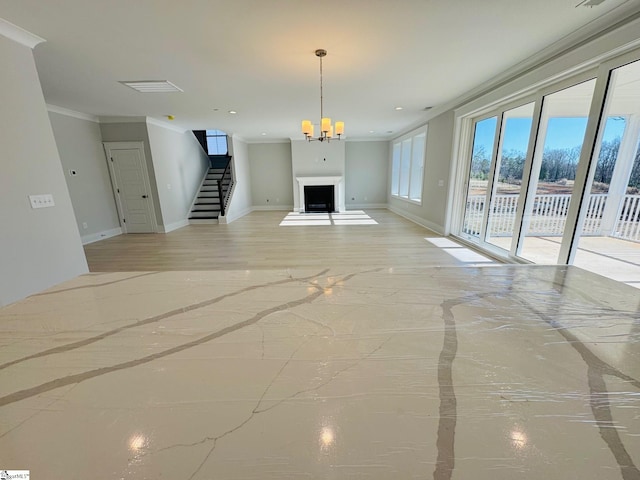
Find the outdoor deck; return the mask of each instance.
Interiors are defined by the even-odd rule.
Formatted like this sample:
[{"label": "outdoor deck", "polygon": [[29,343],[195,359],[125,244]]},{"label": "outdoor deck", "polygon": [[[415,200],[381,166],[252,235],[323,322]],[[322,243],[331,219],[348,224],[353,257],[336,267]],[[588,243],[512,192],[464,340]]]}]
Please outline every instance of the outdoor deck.
[{"label": "outdoor deck", "polygon": [[[640,243],[608,237],[581,237],[578,250],[573,264],[581,268],[627,284],[640,289]],[[557,253],[560,247],[561,237],[526,237],[526,258],[537,264],[555,264],[557,260]],[[511,242],[511,237],[494,237],[491,243],[508,250]],[[549,247],[553,244],[553,248]]]},{"label": "outdoor deck", "polygon": [[[578,248],[573,264],[584,269],[640,288],[640,195],[630,194],[616,196],[605,194],[591,194]],[[519,256],[536,264],[555,264],[558,258],[562,236],[564,232],[571,198],[570,194],[544,194],[535,196],[532,205],[527,213],[526,234]],[[509,251],[512,235],[516,228],[517,194],[494,195],[489,218],[487,242]],[[481,235],[486,199],[486,195],[470,195],[467,200],[464,232],[477,237]]]}]

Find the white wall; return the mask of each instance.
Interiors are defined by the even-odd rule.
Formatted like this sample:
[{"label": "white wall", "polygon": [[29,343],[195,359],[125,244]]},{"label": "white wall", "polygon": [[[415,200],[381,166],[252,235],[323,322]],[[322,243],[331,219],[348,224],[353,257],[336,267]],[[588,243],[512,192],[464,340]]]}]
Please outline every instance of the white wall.
[{"label": "white wall", "polygon": [[[31,49],[0,36],[0,64],[6,68],[0,68],[0,104],[4,113],[0,118],[0,305],[5,305],[87,272],[88,270],[69,194],[62,169]],[[32,194],[53,194],[55,207],[32,210],[28,196]]]},{"label": "white wall", "polygon": [[251,196],[254,209],[268,209],[293,210],[292,166],[291,147],[290,142],[282,143],[249,144],[248,148],[251,182]]},{"label": "white wall", "polygon": [[234,179],[234,185],[231,198],[224,218],[219,219],[220,223],[229,223],[251,212],[252,208],[251,185],[251,178],[248,147],[247,143],[233,136],[229,154],[232,155],[232,164]]},{"label": "white wall", "polygon": [[[289,143],[268,143],[248,144],[251,179],[251,193],[254,209],[262,210],[277,209],[291,210],[293,208],[294,188],[297,194],[298,186],[293,175],[294,163],[299,176],[345,176],[346,205],[352,208],[383,207],[387,206],[389,142],[385,141],[350,142],[332,142],[330,146],[300,141],[294,146]],[[298,157],[293,161],[293,149]]]},{"label": "white wall", "polygon": [[[48,112],[61,161],[66,182],[72,202],[78,228],[85,243],[121,233],[120,225],[101,136],[99,123],[53,112]],[[75,170],[77,174],[73,177],[69,170]]]},{"label": "white wall", "polygon": [[[445,226],[449,179],[452,150],[454,119],[453,111],[449,111],[429,121],[427,134],[422,199],[421,205],[416,204],[390,196],[389,181],[387,186],[389,209],[439,233],[444,233]],[[389,173],[391,166],[390,146],[387,151],[387,164]],[[441,180],[442,186],[438,185]]]},{"label": "white wall", "polygon": [[209,166],[209,159],[194,136],[191,131],[180,132],[151,123],[147,123],[147,127],[152,160],[154,168],[164,232],[170,231],[188,224],[188,218],[191,206]]},{"label": "white wall", "polygon": [[[295,140],[291,142],[292,160],[292,180],[294,204],[294,210],[300,209],[300,201],[299,186],[295,177],[308,176],[345,176],[345,141],[321,142],[310,142],[303,140]],[[344,199],[344,191],[340,193]],[[344,190],[344,181],[341,186]]]},{"label": "white wall", "polygon": [[387,203],[389,148],[389,141],[368,141],[366,142],[346,142],[345,163],[345,182],[346,204],[348,208],[386,207]]}]

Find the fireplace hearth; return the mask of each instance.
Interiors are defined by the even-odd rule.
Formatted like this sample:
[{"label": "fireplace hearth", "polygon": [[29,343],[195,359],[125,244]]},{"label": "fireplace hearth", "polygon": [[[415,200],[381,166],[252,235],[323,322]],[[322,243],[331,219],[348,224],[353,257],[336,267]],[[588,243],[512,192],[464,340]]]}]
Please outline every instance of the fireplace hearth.
[{"label": "fireplace hearth", "polygon": [[310,186],[304,186],[305,212],[335,212],[334,193],[334,185],[316,185]]}]

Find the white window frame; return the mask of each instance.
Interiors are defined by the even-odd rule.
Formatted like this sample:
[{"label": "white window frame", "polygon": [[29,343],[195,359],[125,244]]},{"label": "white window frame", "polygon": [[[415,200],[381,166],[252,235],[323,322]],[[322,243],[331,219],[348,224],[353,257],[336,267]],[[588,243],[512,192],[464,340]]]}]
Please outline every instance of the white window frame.
[{"label": "white window frame", "polygon": [[[578,73],[568,73],[550,78],[521,91],[517,94],[498,100],[486,102],[484,108],[479,99],[455,110],[454,142],[451,169],[453,181],[452,188],[449,193],[445,232],[467,242],[472,241],[460,233],[464,215],[463,203],[466,199],[468,170],[471,159],[474,120],[510,109],[514,105],[531,99],[535,101],[534,123],[531,128],[534,135],[538,134],[542,106],[544,97],[588,80],[595,79],[596,84],[592,99],[590,112],[576,177],[573,198],[582,199],[590,187],[589,175],[593,175],[596,165],[597,153],[595,149],[604,130],[599,128],[605,103],[608,99],[607,92],[611,72],[615,69],[640,60],[640,49],[636,47],[622,54],[611,53],[591,62]],[[576,251],[586,212],[583,201],[572,201],[566,219],[567,224],[557,262],[561,264],[572,264]],[[508,254],[493,248],[486,240],[483,232],[482,241],[473,240],[473,243],[483,250],[509,262],[518,263],[531,263],[518,256],[517,242],[521,241],[520,232],[514,232],[514,241]],[[532,149],[538,140],[537,137],[529,148],[524,168],[522,184],[528,189],[533,159]],[[526,201],[520,202],[516,216],[516,224],[521,225]],[[525,197],[533,193],[528,190]]]},{"label": "white window frame", "polygon": [[[517,225],[521,225],[526,203],[532,201],[528,196],[536,194],[528,190],[534,153],[539,127],[539,121],[544,97],[597,77],[598,71],[592,67],[578,74],[568,75],[559,80],[549,81],[542,85],[537,85],[508,99],[494,102],[483,108],[473,108],[466,107],[456,110],[456,139],[452,164],[452,176],[454,180],[452,207],[448,215],[447,234],[474,244],[483,250],[504,260],[515,263],[531,263],[515,254],[521,231],[514,231],[514,241],[508,254],[486,241],[486,231],[488,208],[484,213],[482,231],[479,237],[472,237],[461,232],[464,219],[464,208],[468,187],[468,176],[471,160],[475,122],[494,116],[501,117],[502,113],[526,103],[535,102],[532,128],[533,142],[530,143],[524,167],[522,184],[527,188],[523,201],[519,202],[515,220]],[[495,155],[497,148],[495,144],[490,175],[491,182],[495,174]],[[500,121],[496,134],[501,135]],[[493,187],[492,183],[488,187],[487,195]],[[488,195],[486,202],[490,200]]]},{"label": "white window frame", "polygon": [[[401,143],[393,143],[391,149],[391,156],[392,160],[390,181],[391,193],[392,196],[399,196],[399,184],[400,170],[401,148]],[[394,176],[396,177],[396,181],[394,183]]]},{"label": "white window frame", "polygon": [[[424,191],[424,180],[426,160],[426,148],[428,140],[427,125],[415,130],[395,139],[391,143],[391,162],[390,191],[391,197],[400,200],[418,205],[422,205],[422,199]],[[407,190],[406,195],[401,195],[403,181],[402,172],[402,164],[403,150],[408,143],[409,147],[409,174],[407,180]],[[424,135],[423,150],[421,155],[422,161],[422,169],[415,169],[414,160],[414,139]],[[413,198],[411,189],[412,181],[417,174],[421,177],[419,183],[419,194]],[[394,177],[398,183],[394,185]],[[393,153],[398,152],[397,156]],[[410,142],[405,143],[408,139]]]}]

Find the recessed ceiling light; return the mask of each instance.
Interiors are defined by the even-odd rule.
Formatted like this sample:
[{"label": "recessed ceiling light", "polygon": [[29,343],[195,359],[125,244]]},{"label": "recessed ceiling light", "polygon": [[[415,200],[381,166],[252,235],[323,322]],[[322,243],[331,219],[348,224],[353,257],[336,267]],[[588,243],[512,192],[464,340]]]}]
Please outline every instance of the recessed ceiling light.
[{"label": "recessed ceiling light", "polygon": [[178,92],[183,92],[183,90],[172,83],[166,80],[160,81],[120,81],[122,84],[142,93],[155,93]]},{"label": "recessed ceiling light", "polygon": [[394,108],[396,109],[394,110],[398,111],[403,110],[403,107],[399,106],[398,106]]},{"label": "recessed ceiling light", "polygon": [[229,110],[229,112],[227,113],[232,114],[237,114],[237,111],[233,110]]},{"label": "recessed ceiling light", "polygon": [[371,134],[376,133],[372,130],[370,130],[369,133]]},{"label": "recessed ceiling light", "polygon": [[262,132],[261,134],[262,136],[266,136],[268,134],[266,132]]}]

